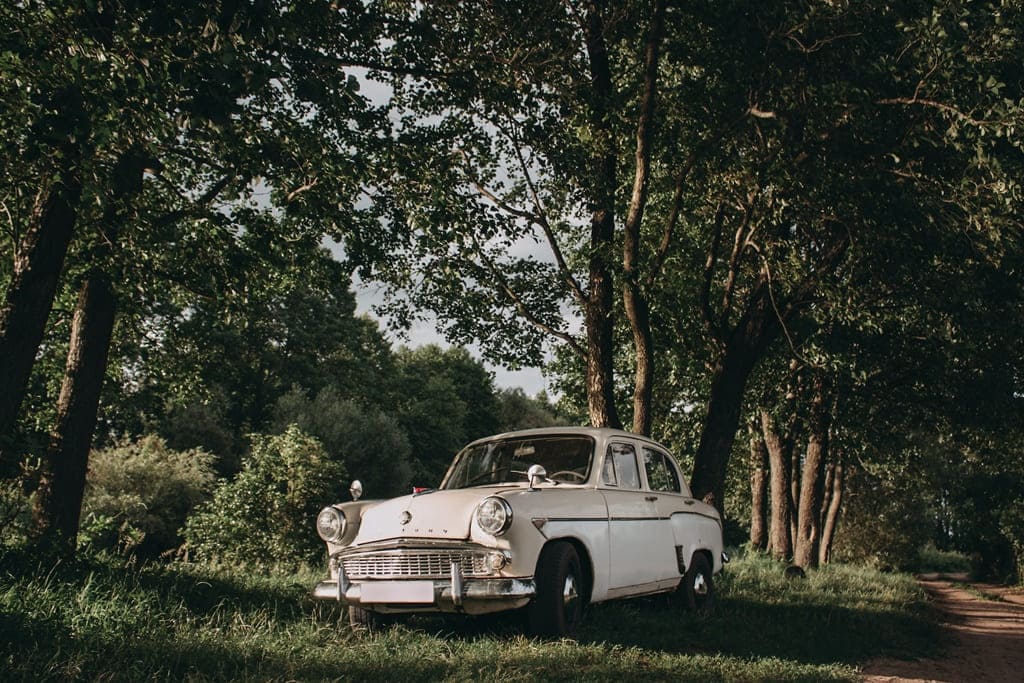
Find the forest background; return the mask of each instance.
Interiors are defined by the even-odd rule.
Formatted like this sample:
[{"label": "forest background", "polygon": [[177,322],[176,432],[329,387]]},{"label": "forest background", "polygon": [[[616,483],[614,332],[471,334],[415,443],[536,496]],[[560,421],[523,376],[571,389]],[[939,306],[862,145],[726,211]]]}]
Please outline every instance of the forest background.
[{"label": "forest background", "polygon": [[[924,547],[971,554],[979,573],[1019,579],[1024,561],[1022,185],[1024,166],[1024,13],[1017,2],[577,2],[187,2],[122,2],[5,3],[0,12],[2,282],[6,288],[0,315],[0,464],[4,542],[73,555],[81,543],[152,556],[186,550],[227,559],[250,529],[233,527],[232,504],[262,505],[277,535],[262,541],[274,557],[309,557],[308,516],[356,474],[376,496],[437,483],[453,452],[470,439],[514,427],[572,423],[629,428],[669,444],[691,474],[692,488],[724,511],[730,538],[809,568],[836,558],[911,567]],[[431,315],[454,348],[393,349],[375,320],[355,315],[352,276],[386,293],[379,315],[399,329]],[[459,346],[472,344],[492,365],[545,367],[556,399],[497,389],[486,367]]]}]

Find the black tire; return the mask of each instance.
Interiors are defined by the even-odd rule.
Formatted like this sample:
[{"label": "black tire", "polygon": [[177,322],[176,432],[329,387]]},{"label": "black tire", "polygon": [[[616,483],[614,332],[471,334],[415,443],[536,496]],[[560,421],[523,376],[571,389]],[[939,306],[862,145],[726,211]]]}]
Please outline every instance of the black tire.
[{"label": "black tire", "polygon": [[543,637],[555,637],[572,636],[581,624],[587,600],[585,577],[578,554],[573,546],[566,542],[554,542],[543,550],[539,559],[535,577],[537,594],[528,607],[528,625],[530,634]]},{"label": "black tire", "polygon": [[377,631],[390,625],[393,621],[390,616],[376,613],[354,605],[349,605],[348,610],[349,623],[352,629],[373,632]]},{"label": "black tire", "polygon": [[682,604],[690,611],[702,616],[709,616],[714,613],[715,603],[715,595],[712,568],[706,556],[702,553],[696,553],[693,558],[690,566],[686,572],[679,590]]}]

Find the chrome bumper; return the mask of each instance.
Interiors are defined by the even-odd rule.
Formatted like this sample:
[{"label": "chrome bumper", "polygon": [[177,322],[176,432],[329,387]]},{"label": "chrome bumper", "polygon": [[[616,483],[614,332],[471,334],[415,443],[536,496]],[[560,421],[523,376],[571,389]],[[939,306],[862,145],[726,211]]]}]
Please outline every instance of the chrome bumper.
[{"label": "chrome bumper", "polygon": [[433,603],[411,602],[364,602],[362,587],[365,583],[383,584],[393,582],[369,581],[349,581],[342,572],[337,581],[329,580],[318,583],[313,592],[313,598],[321,600],[333,600],[346,605],[357,605],[381,612],[463,612],[469,614],[482,614],[519,608],[526,605],[536,593],[534,579],[506,578],[464,579],[457,571],[453,571],[451,579],[430,581],[433,588]]}]

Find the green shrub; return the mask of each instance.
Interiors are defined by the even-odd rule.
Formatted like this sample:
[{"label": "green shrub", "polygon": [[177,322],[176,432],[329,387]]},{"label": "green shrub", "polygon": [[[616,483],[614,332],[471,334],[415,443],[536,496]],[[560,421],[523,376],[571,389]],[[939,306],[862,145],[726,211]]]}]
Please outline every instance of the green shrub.
[{"label": "green shrub", "polygon": [[914,569],[920,551],[931,539],[934,523],[920,492],[901,481],[871,476],[864,472],[859,472],[849,481],[848,493],[845,497],[843,516],[836,537],[833,556],[836,560],[865,564],[884,569]]},{"label": "green shrub", "polygon": [[0,548],[24,545],[28,537],[31,515],[31,497],[26,493],[27,481],[31,481],[35,476],[34,471],[38,466],[38,461],[22,463],[22,469],[16,477],[8,478],[0,478]]},{"label": "green shrub", "polygon": [[112,448],[93,451],[90,456],[85,495],[83,501],[80,538],[84,546],[98,550],[117,550],[149,557],[177,548],[181,543],[179,532],[193,508],[208,498],[214,485],[213,456],[199,449],[180,451],[169,449],[164,439],[154,436],[147,436],[134,443],[125,442]]},{"label": "green shrub", "polygon": [[251,565],[270,565],[316,559],[322,552],[322,544],[315,534],[314,523],[316,514],[323,506],[336,501],[345,487],[346,470],[340,462],[329,457],[320,443],[292,425],[281,435],[253,435],[250,452],[242,459],[242,469],[235,479],[220,484],[210,501],[201,506],[189,519],[184,532],[189,551],[201,559]]},{"label": "green shrub", "polygon": [[925,573],[969,573],[971,569],[971,561],[969,557],[961,553],[953,551],[946,551],[937,549],[934,544],[930,543],[920,550],[916,566],[912,567],[915,571]]}]

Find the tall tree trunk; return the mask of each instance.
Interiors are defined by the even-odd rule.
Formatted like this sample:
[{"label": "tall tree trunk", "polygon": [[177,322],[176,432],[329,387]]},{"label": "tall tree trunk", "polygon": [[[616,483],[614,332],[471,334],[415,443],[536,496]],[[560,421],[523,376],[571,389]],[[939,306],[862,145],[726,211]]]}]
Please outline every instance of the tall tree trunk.
[{"label": "tall tree trunk", "polygon": [[37,488],[33,512],[33,533],[39,543],[69,558],[75,552],[89,451],[96,421],[100,394],[105,373],[115,316],[116,300],[109,280],[102,273],[96,272],[88,276],[81,288],[75,312],[65,374],[58,402],[57,420]]},{"label": "tall tree trunk", "polygon": [[780,324],[768,300],[766,279],[759,284],[748,308],[729,337],[713,368],[708,406],[695,459],[691,484],[695,497],[704,498],[710,497],[720,512],[724,511],[724,489],[726,469],[738,429],[741,410],[750,374],[780,330]]},{"label": "tall tree trunk", "polygon": [[624,228],[623,275],[624,308],[633,334],[635,357],[633,416],[633,432],[649,436],[652,422],[651,405],[653,389],[654,363],[653,338],[647,299],[639,284],[639,255],[640,233],[647,201],[650,154],[657,94],[657,80],[660,45],[664,28],[665,0],[655,0],[645,48],[645,69],[644,86],[636,135],[635,170],[632,194]]},{"label": "tall tree trunk", "polygon": [[93,255],[97,264],[83,282],[75,310],[64,378],[57,406],[57,417],[39,479],[33,510],[33,536],[38,546],[52,550],[67,558],[75,554],[89,453],[97,418],[100,396],[106,371],[116,314],[116,299],[110,275],[102,269],[111,256],[134,197],[143,190],[143,169],[156,167],[155,162],[133,148],[122,153],[113,167],[112,188],[103,217],[105,238]]},{"label": "tall tree trunk", "polygon": [[789,504],[791,512],[790,519],[790,533],[792,541],[792,548],[795,549],[796,544],[799,532],[799,512],[798,503],[800,499],[800,493],[802,466],[801,457],[799,451],[795,447],[795,440],[787,451],[790,462],[789,469],[790,473]]},{"label": "tall tree trunk", "polygon": [[806,569],[817,567],[821,537],[820,516],[823,495],[824,469],[828,451],[830,413],[825,403],[825,379],[821,371],[816,371],[813,380],[813,389],[809,420],[809,438],[803,469],[799,502],[798,525],[794,563]]},{"label": "tall tree trunk", "polygon": [[33,213],[31,223],[15,258],[13,272],[0,313],[0,473],[9,474],[15,465],[17,453],[13,452],[13,440],[19,411],[53,303],[69,245],[73,235],[82,188],[81,165],[81,144],[68,142],[62,145],[54,172],[55,180]]},{"label": "tall tree trunk", "polygon": [[614,400],[613,329],[614,283],[610,264],[614,240],[614,210],[617,185],[617,153],[611,128],[611,109],[614,93],[600,8],[592,3],[588,7],[584,28],[591,78],[591,98],[590,120],[598,136],[597,147],[591,160],[594,176],[593,210],[591,216],[591,238],[589,262],[589,289],[585,315],[587,342],[587,392],[589,417],[593,427],[621,427]]},{"label": "tall tree trunk", "polygon": [[758,550],[765,550],[768,539],[767,519],[768,507],[768,452],[760,426],[755,415],[749,424],[750,450],[751,519],[750,542],[752,548]]},{"label": "tall tree trunk", "polygon": [[790,501],[791,462],[788,453],[769,413],[762,409],[760,413],[761,429],[768,455],[770,467],[771,510],[769,543],[773,557],[785,560],[792,556],[792,538],[791,527],[792,507]]},{"label": "tall tree trunk", "polygon": [[819,564],[826,564],[831,561],[832,546],[841,508],[844,490],[844,469],[842,461],[842,454],[838,453],[833,469],[832,488],[830,494],[829,503],[822,527],[821,543],[819,549]]}]

